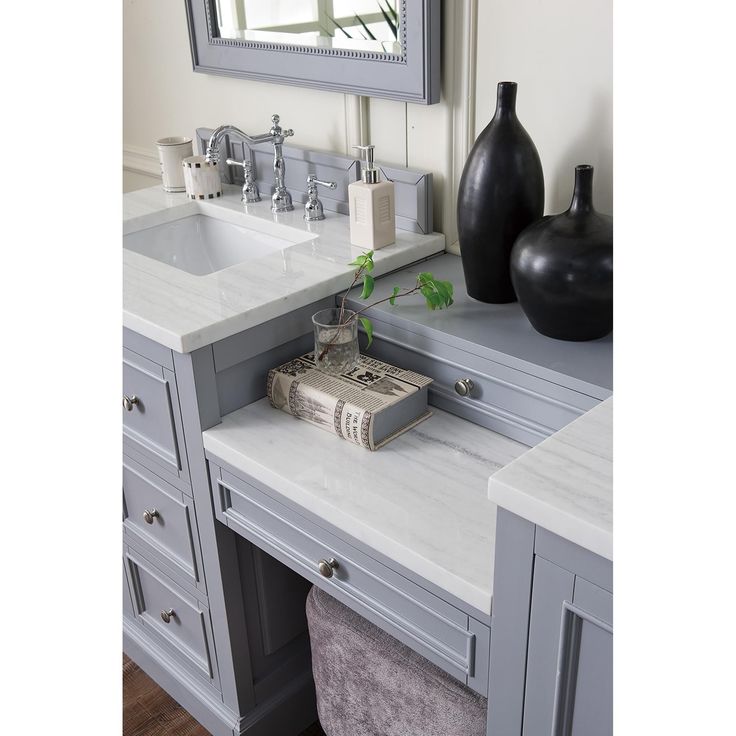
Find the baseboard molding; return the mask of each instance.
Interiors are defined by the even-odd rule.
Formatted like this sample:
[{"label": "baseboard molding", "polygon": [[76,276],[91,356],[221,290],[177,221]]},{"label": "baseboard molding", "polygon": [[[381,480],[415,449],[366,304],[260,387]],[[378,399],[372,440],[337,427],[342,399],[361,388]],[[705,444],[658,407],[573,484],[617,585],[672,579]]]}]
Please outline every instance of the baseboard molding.
[{"label": "baseboard molding", "polygon": [[124,170],[146,175],[159,179],[161,175],[160,164],[157,156],[148,149],[131,145],[124,145],[122,161]]},{"label": "baseboard molding", "polygon": [[310,671],[305,672],[292,680],[288,685],[244,715],[235,714],[220,699],[220,693],[200,682],[184,671],[181,665],[173,660],[132,621],[123,617],[123,650],[134,662],[214,736],[296,736],[317,720],[317,715],[314,686]]},{"label": "baseboard molding", "polygon": [[123,618],[123,650],[134,662],[214,736],[231,736],[239,731],[240,717],[225,706],[221,699],[220,693],[200,682],[190,675],[162,649],[132,622]]}]

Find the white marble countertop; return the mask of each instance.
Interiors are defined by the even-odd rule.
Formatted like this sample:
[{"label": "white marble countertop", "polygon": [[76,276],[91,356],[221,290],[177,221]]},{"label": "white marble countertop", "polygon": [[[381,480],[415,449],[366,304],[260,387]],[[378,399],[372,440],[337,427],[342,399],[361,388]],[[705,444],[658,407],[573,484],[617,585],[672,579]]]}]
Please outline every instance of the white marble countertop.
[{"label": "white marble countertop", "polygon": [[[222,199],[202,202],[188,200],[185,194],[169,194],[157,186],[124,194],[123,200],[123,235],[192,214],[210,215],[257,230],[259,222],[280,228],[288,239],[294,240],[294,229],[307,234],[310,239],[269,255],[204,276],[194,275],[123,248],[124,276],[124,326],[178,352],[188,352],[269,320],[347,288],[354,268],[347,265],[363,250],[349,245],[349,217],[328,211],[325,221],[308,223],[303,220],[303,206],[296,203],[294,211],[277,215],[271,214],[268,196],[262,202],[245,206],[240,201],[240,187],[225,186]],[[376,252],[374,275],[379,276],[444,250],[444,235],[421,235],[398,230],[395,243]]]},{"label": "white marble countertop", "polygon": [[488,498],[504,508],[609,560],[613,560],[612,426],[613,398],[609,398],[574,421],[493,475],[488,484]]},{"label": "white marble countertop", "polygon": [[488,500],[486,491],[489,474],[512,461],[529,448],[517,442],[437,409],[431,417],[373,454],[270,406],[266,398],[224,417],[222,423],[202,433],[206,450],[343,531],[487,615],[491,609],[496,506]]}]

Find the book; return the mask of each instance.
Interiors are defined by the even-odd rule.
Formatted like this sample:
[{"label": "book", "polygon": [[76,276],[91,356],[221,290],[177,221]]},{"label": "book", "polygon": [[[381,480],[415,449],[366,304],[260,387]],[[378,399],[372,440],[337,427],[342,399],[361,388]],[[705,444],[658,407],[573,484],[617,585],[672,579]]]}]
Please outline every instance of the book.
[{"label": "book", "polygon": [[316,368],[313,352],[301,356],[269,371],[267,381],[267,396],[272,406],[365,448],[375,450],[430,416],[427,404],[428,386],[432,383],[432,379],[412,371],[402,369],[366,356],[361,355],[357,366],[350,371],[336,376],[325,373]]}]

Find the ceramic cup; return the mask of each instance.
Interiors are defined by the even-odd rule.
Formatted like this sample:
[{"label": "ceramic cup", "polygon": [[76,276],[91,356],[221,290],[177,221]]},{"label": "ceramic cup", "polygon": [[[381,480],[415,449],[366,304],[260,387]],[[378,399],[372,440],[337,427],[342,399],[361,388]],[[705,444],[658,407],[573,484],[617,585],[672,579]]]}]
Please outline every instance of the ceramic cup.
[{"label": "ceramic cup", "polygon": [[198,155],[185,158],[181,163],[187,196],[191,199],[213,199],[221,196],[222,189],[218,164],[206,161],[205,156]]},{"label": "ceramic cup", "polygon": [[161,169],[163,189],[168,192],[185,192],[184,174],[181,163],[184,158],[192,156],[193,151],[191,138],[176,136],[163,138],[156,141]]}]

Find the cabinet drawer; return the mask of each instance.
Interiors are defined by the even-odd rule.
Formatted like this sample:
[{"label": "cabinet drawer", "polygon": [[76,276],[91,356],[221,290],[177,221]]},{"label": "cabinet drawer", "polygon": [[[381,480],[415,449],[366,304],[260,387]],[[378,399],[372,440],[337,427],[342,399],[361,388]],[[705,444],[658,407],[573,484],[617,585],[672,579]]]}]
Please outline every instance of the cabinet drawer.
[{"label": "cabinet drawer", "polygon": [[209,611],[204,604],[178,586],[148,560],[127,546],[124,553],[128,578],[133,599],[134,614],[138,623],[169,652],[189,669],[210,683],[216,683],[216,671],[211,643],[212,635]]},{"label": "cabinet drawer", "polygon": [[172,371],[124,348],[123,355],[123,393],[132,403],[123,402],[123,423],[124,445],[131,448],[159,468],[177,477],[188,478],[188,473],[175,375]]},{"label": "cabinet drawer", "polygon": [[[466,614],[362,552],[354,546],[308,520],[251,484],[221,469],[210,462],[214,501],[217,518],[241,535],[415,650],[456,678],[484,694],[487,683],[487,672],[476,672],[475,663],[476,634],[472,631]],[[337,565],[329,578],[319,573],[319,562],[336,559]]]},{"label": "cabinet drawer", "polygon": [[[394,325],[374,319],[374,340],[371,354],[378,359],[430,376],[434,381],[429,390],[431,404],[483,426],[530,445],[535,445],[598,404],[600,400],[549,381],[432,340],[424,336],[410,333]],[[462,397],[455,391],[455,382],[462,379],[471,379],[473,386],[469,393]]]},{"label": "cabinet drawer", "polygon": [[200,573],[201,565],[196,518],[192,499],[139,464],[124,456],[123,465],[123,511],[126,534],[150,547],[162,560],[163,564],[190,584],[204,591],[204,582]]}]

